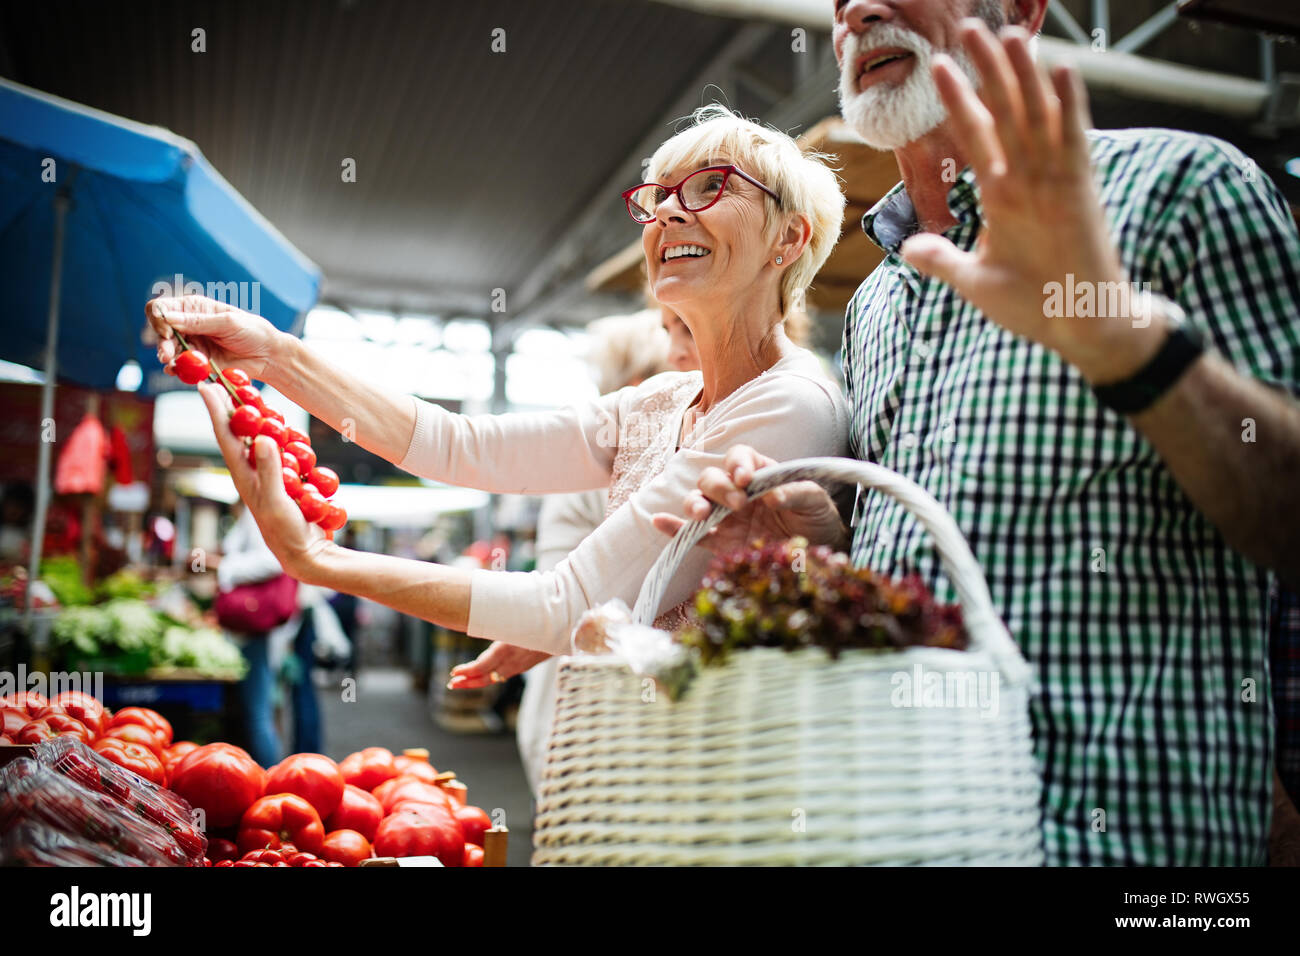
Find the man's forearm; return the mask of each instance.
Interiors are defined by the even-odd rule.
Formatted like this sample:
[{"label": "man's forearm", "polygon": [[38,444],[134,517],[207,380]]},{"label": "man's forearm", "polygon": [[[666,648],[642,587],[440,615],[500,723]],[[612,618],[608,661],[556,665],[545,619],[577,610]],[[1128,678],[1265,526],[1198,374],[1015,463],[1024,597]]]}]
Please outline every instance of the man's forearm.
[{"label": "man's forearm", "polygon": [[325,550],[313,560],[311,568],[296,575],[307,583],[366,598],[398,611],[459,632],[464,632],[468,625],[471,587],[469,570],[415,560],[332,547]]},{"label": "man's forearm", "polygon": [[1227,543],[1253,561],[1276,572],[1290,587],[1300,586],[1300,550],[1296,546],[1300,509],[1295,492],[1300,476],[1300,407],[1292,398],[1241,373],[1216,354],[1208,351],[1154,405],[1130,418],[1133,425],[1148,438],[1189,498],[1222,534]]},{"label": "man's forearm", "polygon": [[415,426],[414,405],[410,396],[379,387],[347,373],[322,357],[299,339],[286,335],[280,341],[276,360],[266,374],[268,382],[310,414],[325,422],[349,440],[391,462],[400,463],[406,455]]}]

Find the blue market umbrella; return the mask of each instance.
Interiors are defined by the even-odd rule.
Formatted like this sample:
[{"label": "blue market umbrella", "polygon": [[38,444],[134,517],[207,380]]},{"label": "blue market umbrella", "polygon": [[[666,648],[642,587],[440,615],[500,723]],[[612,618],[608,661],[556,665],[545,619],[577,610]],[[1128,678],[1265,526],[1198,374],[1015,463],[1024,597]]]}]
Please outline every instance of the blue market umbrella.
[{"label": "blue market umbrella", "polygon": [[[177,281],[259,313],[283,330],[294,329],[318,298],[320,270],[296,249],[209,165],[195,145],[160,128],[149,127],[0,79],[0,309],[6,331],[0,338],[0,358],[46,371],[41,418],[50,418],[56,378],[95,388],[113,388],[122,365],[134,358],[144,372],[143,392],[158,392],[174,384],[156,365],[155,346],[144,338],[143,305],[164,282],[173,287]],[[32,580],[38,567],[48,501],[50,445],[40,443]]]}]

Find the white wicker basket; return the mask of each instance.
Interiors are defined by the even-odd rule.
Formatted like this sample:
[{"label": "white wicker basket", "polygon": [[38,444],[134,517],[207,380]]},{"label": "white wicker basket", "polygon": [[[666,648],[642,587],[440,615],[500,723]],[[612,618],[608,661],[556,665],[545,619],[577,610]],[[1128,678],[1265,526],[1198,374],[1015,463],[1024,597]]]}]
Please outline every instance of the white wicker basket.
[{"label": "white wicker basket", "polygon": [[[564,658],[559,669],[559,697],[534,826],[534,865],[551,864],[906,864],[1041,865],[1040,779],[1033,759],[1027,704],[1031,672],[992,607],[984,578],[961,533],[940,504],[916,485],[885,468],[858,461],[823,457],[786,463],[761,471],[750,485],[751,496],[796,479],[855,481],[898,498],[935,538],[945,569],[959,595],[972,644],[966,652],[932,648],[848,651],[833,662],[820,648],[792,653],[766,648],[734,652],[724,666],[704,668],[681,701],[674,703],[614,656]],[[686,552],[727,513],[720,507],[704,521],[690,523],[678,533],[648,575],[633,616],[644,624],[652,620],[671,575]],[[985,696],[960,702],[934,694],[932,673],[947,687],[984,688]],[[903,690],[917,691],[907,707]]]}]

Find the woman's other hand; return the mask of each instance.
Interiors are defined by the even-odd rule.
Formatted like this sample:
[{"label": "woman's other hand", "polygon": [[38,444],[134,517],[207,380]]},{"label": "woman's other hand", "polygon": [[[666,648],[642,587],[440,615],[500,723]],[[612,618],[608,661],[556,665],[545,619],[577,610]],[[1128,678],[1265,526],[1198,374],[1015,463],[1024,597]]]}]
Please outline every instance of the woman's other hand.
[{"label": "woman's other hand", "polygon": [[188,295],[179,297],[160,297],[149,301],[144,308],[149,325],[158,338],[158,357],[168,374],[175,374],[171,364],[180,350],[172,332],[180,332],[191,347],[203,352],[221,367],[237,366],[255,379],[271,382],[274,378],[276,349],[283,336],[268,320],[207,296]]},{"label": "woman's other hand", "polygon": [[453,690],[479,688],[502,682],[511,677],[524,672],[552,656],[547,653],[522,648],[502,642],[494,642],[473,661],[453,667],[447,687]]},{"label": "woman's other hand", "polygon": [[707,468],[701,474],[696,490],[687,496],[683,504],[684,518],[662,513],[653,516],[655,527],[666,535],[674,535],[688,520],[701,520],[707,517],[716,503],[732,509],[732,513],[705,536],[700,545],[715,554],[726,554],[759,538],[774,541],[801,535],[812,544],[826,544],[842,550],[848,545],[847,533],[834,502],[828,493],[814,481],[788,482],[751,501],[744,492],[758,470],[779,463],[748,446],[738,444],[728,452],[722,468]]},{"label": "woman's other hand", "polygon": [[219,446],[240,498],[253,515],[268,547],[289,575],[305,583],[313,583],[317,564],[324,552],[334,547],[319,527],[308,523],[283,486],[281,457],[275,441],[263,435],[255,439],[257,469],[249,466],[243,440],[230,431],[228,419],[232,406],[225,388],[215,383],[199,384],[199,391],[209,411]]}]

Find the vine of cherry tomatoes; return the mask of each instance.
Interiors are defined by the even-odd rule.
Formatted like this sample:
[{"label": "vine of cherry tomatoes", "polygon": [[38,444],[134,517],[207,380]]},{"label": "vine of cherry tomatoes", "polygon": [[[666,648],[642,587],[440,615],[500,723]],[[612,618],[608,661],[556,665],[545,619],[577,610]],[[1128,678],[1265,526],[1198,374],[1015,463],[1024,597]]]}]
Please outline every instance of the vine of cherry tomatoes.
[{"label": "vine of cherry tomatoes", "polygon": [[315,523],[331,535],[343,527],[348,517],[345,509],[329,500],[339,488],[339,477],[332,469],[317,465],[317,458],[307,435],[286,425],[284,418],[278,411],[268,408],[247,373],[237,368],[217,369],[203,352],[190,348],[179,332],[174,334],[184,350],[175,358],[173,366],[178,378],[186,384],[195,385],[205,380],[217,381],[226,388],[236,406],[229,416],[229,426],[233,434],[244,439],[247,461],[255,468],[253,440],[259,435],[266,435],[275,441],[281,452],[282,476],[285,489],[308,522]]}]

